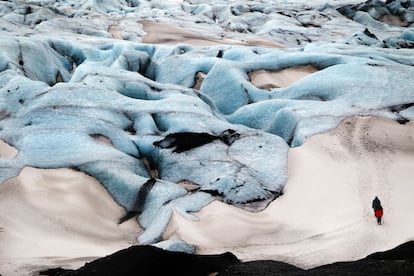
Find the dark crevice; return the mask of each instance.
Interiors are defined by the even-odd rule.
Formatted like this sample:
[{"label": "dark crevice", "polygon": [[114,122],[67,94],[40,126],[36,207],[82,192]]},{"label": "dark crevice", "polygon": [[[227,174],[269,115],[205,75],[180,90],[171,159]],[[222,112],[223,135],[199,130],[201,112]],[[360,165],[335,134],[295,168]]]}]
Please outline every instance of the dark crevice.
[{"label": "dark crevice", "polygon": [[160,121],[158,117],[160,116],[155,113],[152,113],[150,114],[156,127],[158,131],[163,132],[167,130],[165,128],[161,126]]},{"label": "dark crevice", "polygon": [[72,166],[68,168],[72,170],[74,171],[81,172],[82,172],[80,168],[77,166]]},{"label": "dark crevice", "polygon": [[[150,176],[154,178],[159,178],[159,172],[157,166],[152,162],[151,158],[143,157],[139,159],[142,161],[146,168]],[[140,151],[139,147],[137,146],[138,151]]]},{"label": "dark crevice", "polygon": [[21,44],[22,43],[18,42],[19,53],[18,58],[18,63],[20,66],[24,76],[27,77],[28,77],[24,66],[23,53],[22,49]]},{"label": "dark crevice", "polygon": [[377,67],[384,67],[385,65],[384,64],[372,63],[367,63],[368,66]]},{"label": "dark crevice", "polygon": [[25,15],[27,15],[33,13],[33,8],[32,10],[31,6],[26,6],[25,11]]},{"label": "dark crevice", "polygon": [[255,102],[251,99],[248,89],[242,84],[241,83],[241,88],[242,88],[245,95],[246,100],[247,98],[247,103],[249,104]]},{"label": "dark crevice", "polygon": [[69,64],[72,64],[72,70],[81,64],[86,60],[86,58],[83,53],[82,53],[78,55],[72,54],[76,51],[74,51],[70,49],[65,49],[65,47],[58,47],[52,40],[49,44],[49,45],[53,51],[54,51],[59,55],[61,56],[69,62]]},{"label": "dark crevice", "polygon": [[298,19],[298,21],[303,27],[308,28],[308,27],[321,28],[321,26],[315,23],[309,22],[304,23],[306,22],[300,22]]},{"label": "dark crevice", "polygon": [[125,70],[130,71],[132,72],[133,70],[134,72],[133,67],[128,58],[126,58],[127,68],[127,69]]},{"label": "dark crevice", "polygon": [[222,197],[223,195],[223,194],[216,190],[208,189],[200,189],[200,191],[207,193],[215,197]]},{"label": "dark crevice", "polygon": [[24,19],[23,17],[23,22],[26,24],[27,15],[32,13],[33,11],[31,7],[30,6],[26,6],[25,9],[24,14],[23,12]]},{"label": "dark crevice", "polygon": [[371,32],[370,32],[368,28],[364,28],[366,29],[363,31],[364,34],[371,38],[373,38],[377,40],[378,40],[378,37],[374,34]]},{"label": "dark crevice", "polygon": [[144,76],[149,79],[152,79],[148,76],[146,76],[146,73],[148,69],[150,66],[151,62],[152,62],[150,57],[149,57],[144,61],[146,62],[140,63],[140,64],[138,72],[140,74],[143,76]]},{"label": "dark crevice", "polygon": [[390,107],[389,108],[390,111],[395,114],[397,118],[396,120],[399,124],[403,124],[403,125],[409,122],[410,122],[410,120],[406,118],[399,113],[400,112],[404,110],[414,106],[414,103],[406,103],[408,104],[403,104]]},{"label": "dark crevice", "polygon": [[403,125],[409,122],[410,122],[410,120],[398,114],[398,118],[396,120],[398,123]]},{"label": "dark crevice", "polygon": [[290,136],[286,138],[286,142],[289,146],[290,147],[294,146],[292,144],[295,137],[295,135],[297,126],[296,123],[294,127],[291,131],[289,135]]},{"label": "dark crevice", "polygon": [[414,103],[406,103],[408,104],[403,104],[390,107],[390,111],[393,112],[399,112],[403,110],[407,109],[413,106],[414,106]]},{"label": "dark crevice", "polygon": [[145,203],[148,195],[149,193],[152,189],[156,182],[156,178],[151,178],[143,184],[140,188],[137,194],[137,196],[133,206],[131,210],[126,213],[123,217],[119,219],[118,224],[120,224],[136,216],[138,216],[143,212]]},{"label": "dark crevice", "polygon": [[65,12],[65,9],[59,9],[52,6],[49,6],[48,9],[52,12],[57,15],[64,16],[72,17],[71,16],[71,15]]},{"label": "dark crevice", "polygon": [[148,85],[151,89],[153,92],[161,92],[162,90],[162,89],[153,85],[149,84]]},{"label": "dark crevice", "polygon": [[[250,200],[238,203],[236,203],[234,204],[246,205],[254,203],[263,203],[264,199],[265,200],[270,198],[266,196],[262,197],[258,197],[255,199]],[[273,195],[273,196],[270,201],[271,201],[275,198],[279,197],[280,195],[280,193],[273,191],[265,190],[268,192]],[[239,187],[236,187],[231,190],[238,188]],[[233,201],[232,203],[234,203]]]},{"label": "dark crevice", "polygon": [[212,142],[216,140],[220,140],[227,145],[231,145],[233,142],[239,138],[240,134],[235,131],[231,129],[227,129],[218,135],[214,135],[207,133],[201,133],[185,132],[173,133],[169,134],[163,139],[159,141],[154,142],[153,145],[164,149],[174,148],[173,152],[179,153],[190,150],[194,148],[199,147]]},{"label": "dark crevice", "polygon": [[124,130],[128,132],[129,134],[134,135],[137,133],[136,129],[134,127],[134,122],[135,122],[131,115],[130,114],[126,112],[122,112],[122,114],[129,122],[128,126],[124,129]]},{"label": "dark crevice", "polygon": [[139,5],[139,1],[126,0],[126,2],[129,8],[130,7],[139,7],[140,3]]},{"label": "dark crevice", "polygon": [[277,12],[277,13],[283,16],[285,16],[290,18],[294,17],[292,15],[287,13],[283,11],[281,11]]},{"label": "dark crevice", "polygon": [[309,95],[304,95],[297,98],[297,100],[301,100],[314,101],[329,101],[330,99],[329,97],[324,95],[308,94]]},{"label": "dark crevice", "polygon": [[132,122],[126,129],[126,130],[129,134],[134,135],[136,134],[136,129],[135,131],[134,125]]}]

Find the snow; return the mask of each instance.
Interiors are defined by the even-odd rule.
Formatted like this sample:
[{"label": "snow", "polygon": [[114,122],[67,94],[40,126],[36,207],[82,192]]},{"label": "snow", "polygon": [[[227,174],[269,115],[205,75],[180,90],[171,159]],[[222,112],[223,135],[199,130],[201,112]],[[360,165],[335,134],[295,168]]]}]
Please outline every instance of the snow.
[{"label": "snow", "polygon": [[9,145],[3,141],[0,140],[0,147],[1,149],[0,154],[0,158],[5,159],[10,159],[14,158],[17,154],[17,150],[13,147]]},{"label": "snow", "polygon": [[0,266],[3,275],[25,275],[49,266],[55,262],[59,263],[66,267],[75,267],[82,264],[82,261],[91,260],[99,256],[103,256],[124,248],[134,243],[137,232],[142,231],[137,223],[132,220],[119,227],[114,223],[124,212],[123,208],[116,204],[112,198],[96,180],[82,173],[67,169],[40,169],[25,167],[18,176],[10,179],[0,185],[0,207],[2,211],[0,215],[1,226],[0,239],[1,246],[0,255],[2,261]]},{"label": "snow", "polygon": [[[360,1],[346,1],[350,6],[341,14],[337,8],[346,4],[339,1],[276,1],[269,4],[258,1],[89,1],[46,1],[0,1],[0,187],[17,200],[4,200],[0,209],[14,208],[14,217],[25,220],[29,202],[45,201],[38,213],[70,220],[75,225],[79,209],[71,203],[63,214],[47,213],[57,204],[51,181],[39,182],[36,175],[50,174],[75,175],[59,181],[69,198],[100,203],[100,197],[111,198],[105,208],[117,210],[132,210],[139,190],[151,176],[158,179],[146,197],[143,213],[139,215],[134,230],[122,225],[115,229],[118,217],[109,213],[102,218],[114,232],[135,231],[135,243],[156,245],[172,250],[204,252],[231,250],[244,259],[268,258],[288,261],[305,268],[332,261],[354,259],[412,238],[412,225],[401,219],[394,210],[406,208],[412,158],[413,85],[414,61],[411,46],[413,39],[409,10],[395,1],[387,6],[387,11],[406,23],[391,27],[379,14],[385,12],[382,8],[356,5]],[[90,227],[80,234],[74,226],[66,234],[76,236],[79,242],[66,246],[66,239],[55,255],[64,258],[77,258],[75,248],[93,255],[102,255],[125,244],[125,240],[115,238]],[[40,240],[43,232],[60,239],[62,235],[39,220],[29,221],[34,236],[17,235],[25,227],[18,223],[6,223],[9,216],[2,215],[0,223],[4,240],[13,250],[0,252],[11,262],[6,269],[13,269],[13,261],[24,246],[30,247],[28,240]],[[176,132],[205,133],[217,136],[229,128],[240,134],[231,144],[217,140],[181,153],[154,146],[156,142]],[[384,231],[372,227],[371,214],[364,208],[375,194],[383,198],[386,212]],[[102,184],[100,193],[84,193],[84,186],[67,184],[74,179]],[[101,248],[81,235],[95,235],[95,231],[113,245]],[[83,220],[98,223],[94,210],[98,205],[88,206]],[[41,252],[34,248],[29,258],[50,256],[53,252]],[[42,199],[32,189],[43,186],[50,191]],[[387,222],[405,226],[401,232]],[[369,246],[362,248],[355,246],[366,241]],[[297,208],[297,203],[313,207]],[[343,251],[333,252],[339,246],[345,247]],[[14,249],[15,243],[21,243],[23,247]],[[20,184],[29,195],[23,196]]]},{"label": "snow", "polygon": [[[414,217],[410,209],[411,196],[414,191],[411,182],[413,174],[414,124],[402,125],[388,120],[371,117],[353,117],[342,122],[338,128],[328,133],[313,136],[302,146],[289,150],[289,177],[282,196],[275,200],[262,212],[252,213],[214,201],[198,213],[199,222],[190,222],[175,214],[165,234],[169,239],[181,239],[198,245],[198,252],[203,254],[222,252],[228,249],[243,260],[274,259],[287,262],[305,268],[309,268],[333,262],[356,260],[376,251],[382,251],[414,238]],[[371,203],[375,196],[379,197],[384,208],[383,225],[378,226],[371,207]]]}]

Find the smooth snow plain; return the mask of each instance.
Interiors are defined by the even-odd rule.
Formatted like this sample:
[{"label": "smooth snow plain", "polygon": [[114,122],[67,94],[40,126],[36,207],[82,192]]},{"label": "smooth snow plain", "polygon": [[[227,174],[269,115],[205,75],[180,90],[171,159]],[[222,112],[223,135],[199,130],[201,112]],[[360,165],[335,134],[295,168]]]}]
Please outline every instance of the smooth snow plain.
[{"label": "smooth snow plain", "polygon": [[[0,143],[1,210],[9,210],[0,216],[0,254],[6,261],[0,268],[12,275],[62,263],[79,265],[79,261],[108,254],[135,242],[177,250],[205,253],[230,250],[243,260],[270,259],[285,261],[307,268],[335,261],[357,259],[375,251],[388,249],[414,237],[408,195],[412,195],[413,135],[414,104],[412,50],[399,48],[410,43],[410,28],[372,23],[371,18],[352,20],[342,16],[336,9],[343,1],[313,2],[312,7],[299,1],[276,1],[270,6],[257,1],[246,3],[211,1],[33,1],[29,4],[1,1],[0,106]],[[174,132],[208,132],[216,135],[229,128],[237,131],[241,136],[230,146],[217,141],[181,154],[154,147],[153,143]],[[124,208],[131,209],[139,189],[152,173],[148,163],[157,168],[159,180],[147,196],[143,215],[118,227],[116,223]],[[374,223],[369,201],[376,195],[383,199],[385,224],[380,228]],[[374,44],[365,27],[378,36]]]}]

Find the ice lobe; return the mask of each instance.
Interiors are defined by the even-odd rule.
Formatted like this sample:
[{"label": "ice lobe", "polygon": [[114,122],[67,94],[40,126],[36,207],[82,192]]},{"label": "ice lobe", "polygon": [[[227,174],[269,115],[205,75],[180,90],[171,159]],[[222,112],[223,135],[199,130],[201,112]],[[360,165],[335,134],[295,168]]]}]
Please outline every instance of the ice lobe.
[{"label": "ice lobe", "polygon": [[[91,45],[56,39],[35,39],[21,37],[12,42],[0,44],[8,50],[2,51],[2,60],[6,65],[0,75],[0,106],[2,117],[0,124],[0,138],[18,149],[18,153],[13,159],[0,159],[1,182],[16,175],[26,166],[45,168],[68,167],[83,171],[99,180],[119,204],[129,210],[133,209],[137,193],[150,177],[153,169],[158,170],[160,178],[146,196],[138,222],[147,230],[138,238],[141,243],[153,243],[159,241],[171,215],[175,211],[190,219],[197,219],[188,213],[199,210],[213,199],[211,194],[220,196],[227,202],[242,205],[249,202],[276,197],[281,191],[286,180],[286,167],[287,145],[281,138],[239,125],[234,125],[225,120],[208,97],[200,92],[181,85],[157,82],[147,77],[153,75],[155,80],[162,74],[153,69],[155,63],[165,57],[178,54],[175,47],[167,48],[123,42],[118,43]],[[231,128],[240,135],[240,139],[231,143],[214,141],[183,153],[175,153],[170,149],[156,148],[153,143],[161,140],[170,133],[185,132],[195,133],[202,132],[218,135]],[[183,180],[188,180],[200,186],[200,190],[190,191],[177,183]],[[30,44],[30,51],[21,54],[17,47]],[[55,81],[57,75],[61,76],[61,82]],[[22,59],[24,67],[18,63]],[[208,49],[202,50],[211,55]]]}]

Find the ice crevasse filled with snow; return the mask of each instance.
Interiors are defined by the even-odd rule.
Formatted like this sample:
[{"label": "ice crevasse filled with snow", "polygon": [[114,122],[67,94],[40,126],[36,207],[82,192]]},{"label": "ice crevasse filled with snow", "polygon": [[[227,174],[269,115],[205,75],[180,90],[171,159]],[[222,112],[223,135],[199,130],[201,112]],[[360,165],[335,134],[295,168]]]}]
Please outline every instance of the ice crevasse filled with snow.
[{"label": "ice crevasse filled with snow", "polygon": [[[45,168],[69,168],[86,173],[100,182],[117,203],[127,210],[134,210],[140,190],[150,177],[156,177],[156,182],[144,197],[142,212],[137,219],[143,231],[137,234],[138,244],[154,244],[165,247],[181,246],[181,250],[191,251],[195,248],[164,235],[173,214],[177,213],[189,221],[198,221],[194,214],[216,200],[259,214],[269,203],[283,194],[288,177],[288,151],[300,147],[314,136],[334,129],[346,119],[358,116],[383,118],[411,128],[414,117],[414,55],[410,46],[414,41],[414,29],[408,25],[414,4],[408,0],[411,9],[405,14],[407,26],[389,26],[375,19],[376,8],[358,10],[356,5],[349,5],[340,12],[335,9],[339,1],[328,1],[331,5],[317,2],[317,8],[298,14],[293,7],[304,7],[296,1],[273,1],[271,6],[257,1],[219,2],[215,1],[50,1],[0,1],[0,139],[19,150],[14,158],[0,158],[0,183],[17,176],[26,167]],[[229,44],[202,46],[178,43],[174,45],[142,43],[144,31],[136,18],[176,24],[185,17],[189,18],[189,28],[207,31],[217,38],[227,28],[227,38],[234,39],[239,34],[245,39],[262,37],[289,46],[285,48],[233,45]],[[253,74],[277,72],[294,68],[312,68],[312,73],[286,86],[253,82]],[[319,33],[316,27],[328,30],[336,23],[341,24],[343,39],[335,40],[333,33]],[[194,146],[179,151],[179,143],[194,139]],[[246,258],[260,257],[261,253],[243,253]],[[120,37],[114,38],[110,27],[119,29]],[[391,1],[396,6],[407,1]],[[279,29],[273,26],[285,22]]]}]

